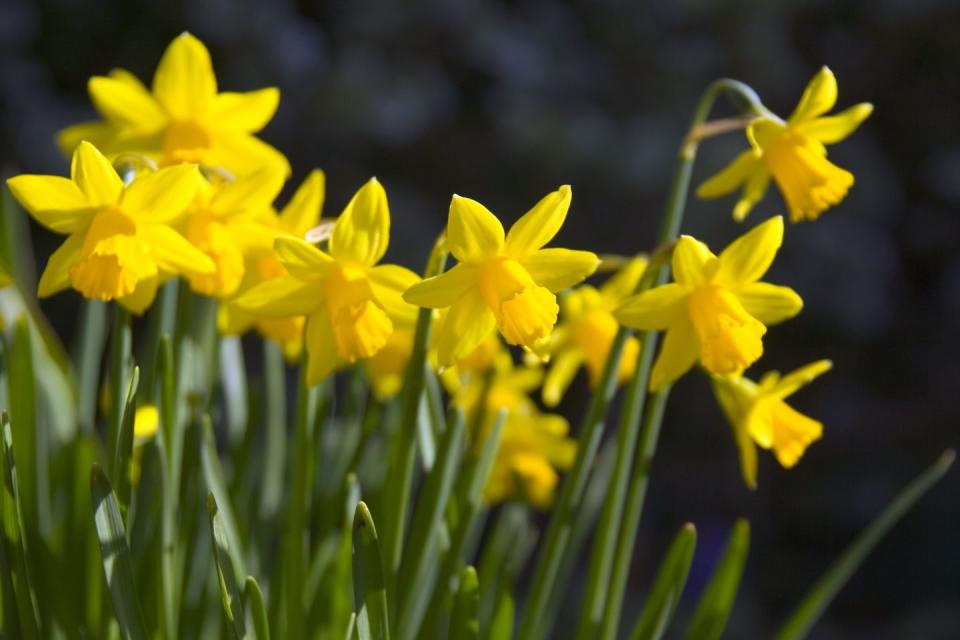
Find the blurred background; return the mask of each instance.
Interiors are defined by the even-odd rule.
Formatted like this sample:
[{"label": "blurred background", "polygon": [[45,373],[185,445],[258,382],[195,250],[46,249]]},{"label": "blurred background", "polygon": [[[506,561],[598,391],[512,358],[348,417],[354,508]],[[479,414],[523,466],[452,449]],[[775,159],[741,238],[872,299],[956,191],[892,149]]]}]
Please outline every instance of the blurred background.
[{"label": "blurred background", "polygon": [[[123,66],[148,82],[167,43],[185,28],[200,37],[211,50],[221,90],[247,90],[273,85],[282,89],[280,112],[261,135],[287,154],[294,167],[293,187],[315,166],[328,173],[327,215],[336,215],[362,181],[375,174],[387,187],[394,221],[390,258],[418,270],[446,218],[450,193],[474,196],[509,223],[560,183],[574,186],[574,207],[557,245],[626,254],[651,249],[676,151],[698,95],[711,79],[729,75],[753,85],[770,109],[787,116],[811,76],[825,63],[837,73],[840,108],[871,100],[876,112],[852,138],[831,149],[831,160],[855,173],[858,182],[846,201],[813,224],[792,226],[768,280],[793,286],[807,302],[799,318],[768,333],[762,368],[789,370],[823,356],[834,360],[835,370],[793,399],[795,407],[825,422],[825,435],[789,473],[763,454],[757,492],[743,488],[732,438],[703,375],[689,375],[675,387],[656,460],[630,582],[634,618],[654,572],[652,565],[682,522],[695,522],[701,538],[684,607],[691,607],[736,516],[748,516],[754,528],[751,554],[727,638],[766,637],[843,547],[909,479],[958,441],[960,418],[960,122],[960,6],[948,0],[863,0],[840,3],[683,0],[669,3],[593,2],[369,1],[344,3],[207,0],[143,4],[129,0],[0,0],[0,172],[64,173],[68,165],[53,143],[55,131],[94,116],[85,89],[88,77]],[[960,475],[956,470],[883,542],[839,598],[813,636],[820,638],[949,638],[960,628]],[[691,200],[683,228],[717,249],[744,230],[730,220],[733,200]],[[703,145],[694,183],[724,166],[746,143],[734,133]],[[61,336],[72,336],[79,297],[63,294],[41,304]],[[773,188],[747,222],[749,226],[786,209]],[[38,267],[57,244],[54,236],[33,226]],[[582,379],[561,408],[571,419],[578,417],[587,393]]]}]

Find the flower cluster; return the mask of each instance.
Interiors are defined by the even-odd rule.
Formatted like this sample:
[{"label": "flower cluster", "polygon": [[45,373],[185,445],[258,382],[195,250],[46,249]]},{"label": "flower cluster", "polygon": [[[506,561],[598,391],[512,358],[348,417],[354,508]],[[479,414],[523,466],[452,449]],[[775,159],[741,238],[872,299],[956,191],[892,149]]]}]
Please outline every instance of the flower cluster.
[{"label": "flower cluster", "polygon": [[[663,390],[698,363],[710,374],[720,403],[733,426],[747,484],[756,484],[756,446],[772,449],[783,466],[795,465],[807,445],[821,436],[821,425],[789,408],[782,400],[830,366],[822,361],[781,378],[770,373],[754,384],[742,374],[762,356],[767,327],[796,316],[803,304],[794,290],[762,281],[784,238],[782,217],[769,218],[715,255],[701,241],[682,235],[671,248],[672,282],[644,291],[645,273],[660,266],[642,257],[614,258],[603,265],[613,275],[600,285],[582,284],[602,263],[593,252],[547,246],[561,229],[572,203],[572,189],[565,185],[546,195],[506,231],[500,220],[478,201],[453,195],[443,243],[457,263],[424,279],[403,266],[381,263],[389,244],[391,216],[386,189],[375,177],[360,187],[335,220],[320,222],[326,178],[319,170],[311,172],[284,207],[275,203],[292,170],[282,154],[255,136],[272,118],[280,97],[275,87],[244,93],[219,92],[208,51],[199,40],[185,33],[173,41],[159,63],[150,89],[122,69],[90,79],[89,95],[103,121],[76,125],[60,133],[59,143],[72,157],[70,177],[22,175],[8,181],[12,194],[42,226],[68,237],[49,259],[37,292],[41,298],[71,287],[89,299],[113,301],[137,315],[147,310],[164,281],[181,276],[195,294],[217,299],[220,332],[235,336],[252,329],[281,344],[291,360],[305,350],[306,381],[315,386],[337,370],[362,362],[376,397],[385,403],[401,389],[419,314],[434,324],[430,357],[457,405],[475,418],[471,444],[480,447],[498,410],[507,410],[503,439],[485,495],[491,502],[518,497],[543,508],[552,502],[559,471],[571,466],[576,449],[564,418],[541,411],[529,395],[542,386],[543,405],[556,407],[582,367],[596,387],[621,327],[666,333],[650,379],[650,391]],[[870,105],[859,105],[836,116],[822,116],[836,101],[836,80],[825,67],[809,86],[794,113],[784,122],[770,114],[751,120],[745,130],[751,148],[698,190],[702,197],[719,196],[745,185],[733,216],[741,221],[763,194],[771,178],[781,187],[792,221],[813,219],[845,197],[854,177],[827,160],[824,146],[846,137],[870,114]],[[622,384],[635,375],[641,347],[637,336],[624,336],[614,380]],[[516,363],[509,347],[526,352]]]}]

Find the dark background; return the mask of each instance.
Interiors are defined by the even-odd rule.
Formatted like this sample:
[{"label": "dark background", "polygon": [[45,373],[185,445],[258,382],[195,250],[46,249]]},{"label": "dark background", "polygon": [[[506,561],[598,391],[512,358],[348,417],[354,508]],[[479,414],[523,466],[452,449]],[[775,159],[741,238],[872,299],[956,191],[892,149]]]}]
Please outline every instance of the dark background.
[{"label": "dark background", "polygon": [[[234,2],[223,0],[176,2],[0,0],[0,170],[61,173],[67,169],[52,140],[59,128],[94,115],[84,91],[88,76],[125,66],[147,82],[169,39],[187,28],[210,46],[221,89],[242,91],[275,84],[283,92],[279,113],[262,135],[289,156],[297,183],[313,166],[325,169],[328,179],[327,215],[336,215],[363,180],[376,174],[388,189],[393,217],[392,259],[418,269],[444,220],[451,192],[476,197],[509,223],[555,186],[570,182],[576,195],[571,215],[555,244],[625,254],[651,248],[675,153],[698,95],[709,81],[725,74],[752,84],[768,106],[785,117],[820,64],[829,64],[839,78],[839,108],[870,100],[877,110],[854,137],[831,149],[831,159],[855,173],[858,182],[846,201],[813,224],[787,227],[786,243],[768,279],[795,287],[807,304],[800,317],[769,332],[761,368],[789,369],[826,356],[836,369],[796,397],[793,405],[825,422],[825,437],[788,473],[762,454],[759,490],[751,494],[741,483],[733,441],[702,375],[689,375],[676,387],[666,419],[637,550],[625,619],[634,620],[657,558],[680,523],[693,520],[701,536],[685,608],[703,582],[735,516],[746,515],[753,523],[753,547],[728,638],[767,636],[839,551],[908,480],[958,440],[960,277],[960,37],[960,10],[949,0],[866,0],[838,3],[703,2],[545,2]],[[948,638],[960,634],[960,475],[956,469],[880,547],[839,597],[814,638]],[[744,229],[729,219],[733,201],[692,201],[683,228],[718,249]],[[705,145],[693,179],[700,182],[745,146],[741,135],[732,135]],[[62,295],[42,303],[61,335],[71,336],[78,296]],[[749,219],[750,226],[785,207],[773,188]],[[57,238],[34,228],[38,260],[50,255]],[[567,415],[578,416],[585,396],[582,383],[563,406]]]}]

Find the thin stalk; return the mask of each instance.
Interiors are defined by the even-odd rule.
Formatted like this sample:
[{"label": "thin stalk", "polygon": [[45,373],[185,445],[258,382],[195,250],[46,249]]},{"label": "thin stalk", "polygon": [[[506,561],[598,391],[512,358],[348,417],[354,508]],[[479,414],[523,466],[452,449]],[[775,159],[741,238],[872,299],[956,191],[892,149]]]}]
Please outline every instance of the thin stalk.
[{"label": "thin stalk", "polygon": [[[563,555],[569,552],[567,548],[573,523],[603,431],[602,421],[616,388],[616,374],[630,330],[621,327],[615,336],[598,384],[592,396],[579,433],[580,445],[574,462],[564,482],[545,536],[545,540],[536,567],[530,594],[522,616],[518,639],[523,640],[540,640],[547,626],[545,616],[552,589],[556,588],[556,575]],[[657,245],[661,246],[670,242],[677,237],[681,224],[694,160],[699,140],[688,135],[680,149]],[[744,110],[759,114],[766,112],[753,90],[738,81],[722,78],[711,84],[699,100],[689,128],[691,133],[704,123],[717,97],[722,93],[730,93],[744,106]]]},{"label": "thin stalk", "polygon": [[95,423],[97,391],[100,379],[100,366],[106,339],[106,304],[98,300],[83,300],[80,323],[80,338],[74,360],[77,364],[77,372],[78,402],[77,406],[79,426],[84,433],[92,435]]},{"label": "thin stalk", "polygon": [[282,495],[286,454],[287,428],[285,364],[282,346],[274,340],[263,340],[264,366],[266,385],[266,435],[264,459],[264,474],[259,506],[261,520],[270,521],[275,517],[279,509]]},{"label": "thin stalk", "polygon": [[109,477],[116,479],[117,470],[113,468],[119,444],[120,429],[124,405],[126,398],[126,372],[130,370],[131,360],[131,345],[132,341],[129,312],[119,305],[115,303],[115,310],[111,351],[110,390],[110,404],[111,408],[107,444],[109,452],[107,462],[109,470]]}]

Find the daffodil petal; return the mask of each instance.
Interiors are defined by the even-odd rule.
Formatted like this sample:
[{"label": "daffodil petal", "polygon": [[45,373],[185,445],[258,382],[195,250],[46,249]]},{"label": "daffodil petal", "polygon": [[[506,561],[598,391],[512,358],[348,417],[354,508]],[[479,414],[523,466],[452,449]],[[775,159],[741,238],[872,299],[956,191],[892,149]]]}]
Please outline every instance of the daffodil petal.
[{"label": "daffodil petal", "polygon": [[149,277],[138,282],[132,294],[119,298],[117,301],[122,307],[134,314],[139,316],[150,307],[155,299],[160,280],[160,277]]},{"label": "daffodil petal", "polygon": [[787,122],[792,124],[802,122],[816,117],[830,110],[836,102],[837,96],[837,83],[833,72],[824,65],[807,86],[797,106]]},{"label": "daffodil petal", "polygon": [[650,382],[650,390],[655,392],[674,382],[690,369],[696,362],[700,354],[700,343],[692,324],[688,320],[684,319],[673,324],[666,332],[661,350],[652,370]]},{"label": "daffodil petal", "polygon": [[543,247],[554,237],[561,227],[569,210],[572,196],[571,188],[566,184],[549,194],[542,199],[513,225],[506,236],[504,247],[505,254],[517,258],[521,258]]},{"label": "daffodil petal", "polygon": [[801,123],[796,128],[798,132],[811,137],[824,144],[833,144],[842,140],[854,132],[864,120],[872,114],[874,105],[867,103],[861,103],[847,109],[833,116],[822,117]]},{"label": "daffodil petal", "polygon": [[191,121],[206,116],[217,92],[217,85],[209,53],[203,43],[191,34],[184,32],[171,43],[163,55],[156,70],[153,82],[153,93],[173,119]]},{"label": "daffodil petal", "polygon": [[217,131],[213,147],[207,153],[205,163],[214,166],[228,167],[235,175],[240,176],[246,175],[267,166],[275,167],[282,171],[285,176],[289,176],[291,171],[289,162],[283,154],[275,148],[262,140],[250,134],[238,132]]},{"label": "daffodil petal", "polygon": [[386,192],[377,178],[373,178],[357,191],[335,223],[329,242],[329,253],[339,261],[356,262],[368,266],[373,266],[381,259],[388,247],[390,227],[390,217]]},{"label": "daffodil petal", "polygon": [[683,235],[677,241],[672,254],[672,269],[674,280],[681,285],[690,287],[701,284],[705,281],[707,276],[705,272],[707,267],[716,257],[705,244],[688,235]]},{"label": "daffodil petal", "polygon": [[292,276],[300,280],[307,281],[318,280],[326,276],[336,264],[333,258],[315,246],[302,239],[291,236],[279,236],[274,241],[274,250],[278,259]]},{"label": "daffodil petal", "polygon": [[315,169],[307,176],[279,215],[281,226],[292,235],[303,236],[309,230],[318,224],[325,197],[325,175],[323,171]]},{"label": "daffodil petal", "polygon": [[802,414],[783,402],[778,402],[776,407],[772,410],[773,418],[773,451],[779,463],[786,468],[794,466],[802,456],[809,445],[821,437],[823,428],[822,423]]},{"label": "daffodil petal", "polygon": [[593,252],[557,248],[539,249],[517,261],[527,270],[534,282],[554,292],[573,286],[581,282],[595,271],[599,264],[599,258]]},{"label": "daffodil petal", "polygon": [[644,256],[638,256],[631,259],[603,284],[598,290],[610,309],[620,305],[626,298],[634,294],[638,284],[648,265],[648,259]]},{"label": "daffodil petal", "polygon": [[460,262],[477,262],[500,253],[504,243],[504,230],[499,220],[482,204],[474,200],[454,195],[450,205],[447,228],[447,241],[451,252]]},{"label": "daffodil petal", "polygon": [[306,320],[305,339],[308,359],[307,368],[307,386],[311,387],[321,383],[337,366],[336,343],[334,330],[327,314],[323,309],[310,315]]},{"label": "daffodil petal", "polygon": [[466,356],[479,346],[495,327],[495,318],[478,292],[471,291],[457,300],[451,307],[438,333],[437,342],[438,364],[444,367],[454,364],[455,360]]},{"label": "daffodil petal", "polygon": [[804,366],[784,376],[773,387],[771,393],[780,399],[784,399],[812,381],[832,368],[832,361],[823,359]]},{"label": "daffodil petal", "polygon": [[84,241],[84,234],[76,233],[69,236],[63,244],[51,254],[38,284],[37,297],[44,298],[70,287],[70,279],[69,274],[70,268],[79,258]]},{"label": "daffodil petal", "polygon": [[542,400],[547,407],[556,407],[571,384],[583,362],[583,358],[579,351],[571,349],[562,351],[552,359],[544,380],[542,392]]},{"label": "daffodil petal", "polygon": [[670,283],[651,289],[629,298],[614,312],[616,319],[625,326],[643,330],[657,330],[664,329],[672,325],[685,311],[685,304],[687,292],[680,284]]},{"label": "daffodil petal", "polygon": [[273,166],[269,166],[227,183],[215,192],[210,204],[211,208],[222,215],[252,214],[261,213],[268,210],[282,188],[286,176],[280,168]]},{"label": "daffodil petal", "polygon": [[255,286],[235,300],[236,306],[242,311],[259,316],[274,318],[284,318],[311,314],[321,306],[323,297],[322,286],[318,283],[307,283],[290,276],[279,276]]},{"label": "daffodil petal", "polygon": [[785,126],[782,122],[768,118],[759,118],[750,122],[745,131],[746,136],[753,150],[758,156],[763,153],[764,149],[768,146],[779,136],[784,132]]},{"label": "daffodil petal", "polygon": [[764,167],[759,167],[747,180],[740,198],[734,207],[733,212],[733,217],[735,221],[739,222],[745,219],[757,202],[759,202],[765,195],[771,179],[771,173]]},{"label": "daffodil petal", "polygon": [[65,128],[57,133],[57,144],[63,154],[68,157],[72,156],[73,152],[82,141],[87,141],[99,148],[106,149],[115,136],[116,126],[104,121],[92,121],[79,123]]},{"label": "daffodil petal", "polygon": [[166,115],[161,107],[143,85],[138,83],[134,84],[121,77],[95,76],[88,81],[88,92],[95,107],[105,118],[120,125],[140,130],[153,131],[161,129],[167,122]]},{"label": "daffodil petal", "polygon": [[402,294],[421,279],[412,271],[404,267],[396,265],[380,265],[370,270],[368,275],[376,299],[384,308],[391,319],[412,325],[417,315],[417,307],[405,301]]},{"label": "daffodil petal", "polygon": [[72,159],[71,176],[73,180],[86,197],[89,203],[94,206],[110,206],[118,204],[123,188],[123,183],[108,159],[90,143],[85,141],[80,143],[74,151]]},{"label": "daffodil petal", "polygon": [[150,248],[150,254],[160,269],[171,274],[199,275],[212,273],[216,270],[216,266],[210,258],[170,227],[160,224],[140,224],[138,228],[138,233]]},{"label": "daffodil petal", "polygon": [[7,183],[12,195],[31,215],[35,220],[50,230],[61,234],[70,233],[79,229],[89,222],[93,213],[84,195],[73,181],[59,176],[31,175],[21,175],[9,179]]},{"label": "daffodil petal", "polygon": [[476,268],[460,263],[442,274],[424,280],[413,285],[403,293],[403,299],[407,302],[420,307],[433,308],[445,308],[452,305],[469,290],[476,285]]},{"label": "daffodil petal", "polygon": [[775,285],[763,282],[754,282],[740,288],[736,291],[736,295],[746,312],[765,325],[770,325],[779,323],[795,316],[802,310],[803,302],[799,295],[789,287]]},{"label": "daffodil petal", "polygon": [[784,224],[782,216],[775,216],[758,225],[729,244],[720,254],[717,281],[727,286],[734,286],[757,281],[769,268],[783,241]]},{"label": "daffodil petal", "polygon": [[254,91],[238,93],[234,92],[225,92],[218,94],[214,97],[210,111],[210,120],[213,127],[241,131],[247,133],[255,133],[262,129],[273,117],[279,104],[280,94],[277,88],[270,87]]},{"label": "daffodil petal", "polygon": [[733,379],[723,376],[713,376],[713,388],[715,396],[729,423],[738,451],[741,473],[746,486],[751,489],[755,489],[757,484],[757,472],[758,460],[756,446],[745,427],[746,418],[737,379]]},{"label": "daffodil petal", "polygon": [[181,164],[138,175],[124,192],[122,198],[122,207],[124,211],[139,220],[157,223],[167,223],[181,216],[194,197],[200,177],[195,165]]},{"label": "daffodil petal", "polygon": [[699,186],[696,193],[699,198],[716,198],[727,194],[735,190],[747,180],[751,174],[760,167],[760,160],[753,150],[743,151],[731,164],[708,179]]}]

